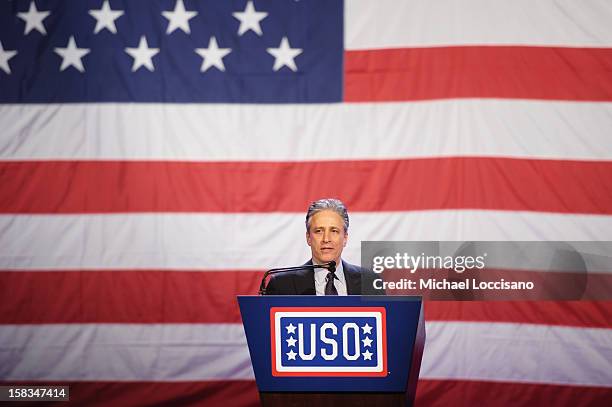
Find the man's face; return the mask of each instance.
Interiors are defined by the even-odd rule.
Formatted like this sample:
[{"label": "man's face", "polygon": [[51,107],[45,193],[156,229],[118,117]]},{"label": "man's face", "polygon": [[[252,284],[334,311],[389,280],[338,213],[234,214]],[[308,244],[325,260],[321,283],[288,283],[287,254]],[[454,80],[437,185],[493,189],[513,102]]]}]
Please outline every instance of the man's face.
[{"label": "man's face", "polygon": [[306,239],[308,244],[311,248],[313,262],[317,264],[325,263],[334,260],[338,264],[342,252],[347,242],[348,235],[344,230],[344,223],[342,217],[332,210],[323,210],[312,216],[309,230],[306,233]]}]

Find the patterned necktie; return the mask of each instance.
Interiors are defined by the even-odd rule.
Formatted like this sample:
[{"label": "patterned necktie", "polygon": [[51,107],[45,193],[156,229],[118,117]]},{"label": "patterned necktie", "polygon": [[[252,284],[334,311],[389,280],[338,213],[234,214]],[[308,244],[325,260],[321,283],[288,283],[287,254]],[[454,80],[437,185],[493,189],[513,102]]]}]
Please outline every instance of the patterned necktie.
[{"label": "patterned necktie", "polygon": [[334,272],[330,271],[327,275],[326,278],[325,295],[336,295],[337,297],[338,293],[337,290],[334,284],[334,279],[338,279]]}]

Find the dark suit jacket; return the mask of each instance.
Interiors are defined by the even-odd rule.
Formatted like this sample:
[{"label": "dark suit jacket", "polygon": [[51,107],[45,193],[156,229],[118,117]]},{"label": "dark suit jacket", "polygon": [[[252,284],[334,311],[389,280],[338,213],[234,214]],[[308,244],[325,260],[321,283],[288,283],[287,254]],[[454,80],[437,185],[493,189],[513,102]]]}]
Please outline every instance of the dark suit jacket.
[{"label": "dark suit jacket", "polygon": [[[314,270],[309,269],[276,274],[270,277],[266,290],[266,295],[316,295],[314,274]],[[358,266],[342,261],[347,290],[347,295],[385,295],[384,290],[375,290],[372,285],[372,280],[378,277],[372,272]],[[312,265],[312,261],[308,261],[305,265]]]}]

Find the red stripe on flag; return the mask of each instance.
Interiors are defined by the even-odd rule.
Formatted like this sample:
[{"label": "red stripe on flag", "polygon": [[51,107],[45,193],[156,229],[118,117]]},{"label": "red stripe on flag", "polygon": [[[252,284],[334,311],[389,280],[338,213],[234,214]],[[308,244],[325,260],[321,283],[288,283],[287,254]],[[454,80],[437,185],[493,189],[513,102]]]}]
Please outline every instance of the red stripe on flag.
[{"label": "red stripe on flag", "polygon": [[[200,405],[204,402],[208,405],[229,405],[233,407],[259,406],[259,400],[255,381],[217,381],[183,382],[45,382],[3,382],[2,385],[70,385],[70,405],[96,406],[119,405]],[[427,406],[470,406],[491,404],[494,399],[494,405],[561,405],[607,407],[612,396],[612,388],[526,383],[455,380],[439,380],[419,379],[415,404]]]},{"label": "red stripe on flag", "polygon": [[508,98],[587,101],[612,101],[612,76],[609,71],[612,64],[612,48],[585,48],[506,46],[456,46],[450,47],[413,48],[349,51],[345,52],[345,100],[351,102],[380,101],[401,101],[456,98]]},{"label": "red stripe on flag", "polygon": [[[0,324],[82,323],[237,323],[241,321],[235,295],[255,295],[263,272],[259,271],[116,271],[89,271],[5,271],[0,273]],[[527,323],[570,326],[612,328],[612,301],[569,301],[565,302],[545,301],[530,302],[526,301],[472,301],[428,301],[425,305],[425,321],[461,321]]]},{"label": "red stripe on flag", "polygon": [[457,380],[425,380],[421,379],[418,383],[415,405],[430,406],[478,406],[482,405],[513,406],[609,406],[612,395],[612,388],[540,384],[530,383],[515,383]]},{"label": "red stripe on flag", "polygon": [[464,157],[396,160],[274,163],[269,162],[213,163],[173,162],[102,162],[98,161],[54,162],[0,162],[0,213],[101,213],[136,212],[303,212],[305,203],[324,196],[341,196],[352,211],[400,211],[442,209],[479,209],[598,214],[612,214],[612,162]]},{"label": "red stripe on flag", "polygon": [[[550,269],[534,270],[486,267],[482,269],[467,269],[460,273],[447,269],[419,269],[418,274],[409,269],[386,269],[381,275],[384,281],[391,284],[392,291],[386,292],[395,295],[417,295],[432,301],[449,300],[474,301],[482,300],[531,301],[554,300],[592,300],[599,301],[612,300],[612,269],[586,272],[586,265],[584,269],[575,271],[566,270],[562,271]],[[532,284],[527,288],[505,289],[502,284],[514,284]],[[424,283],[437,284],[435,288]],[[409,283],[413,283],[413,288],[409,288]]]},{"label": "red stripe on flag", "polygon": [[424,308],[426,321],[500,322],[515,323],[525,323],[596,328],[612,328],[612,301],[477,301],[426,301]]},{"label": "red stripe on flag", "polygon": [[237,323],[241,321],[236,299],[236,295],[256,294],[263,272],[246,271],[234,272],[117,271],[87,271],[0,272],[0,324],[48,323],[208,323]]},{"label": "red stripe on flag", "polygon": [[[30,385],[69,386],[69,406],[105,407],[110,406],[206,406],[256,407],[260,405],[259,398],[255,381],[220,381],[178,382],[55,382],[50,381],[22,382],[0,382],[3,385],[25,386]],[[58,407],[65,404],[61,402],[57,402]]]}]

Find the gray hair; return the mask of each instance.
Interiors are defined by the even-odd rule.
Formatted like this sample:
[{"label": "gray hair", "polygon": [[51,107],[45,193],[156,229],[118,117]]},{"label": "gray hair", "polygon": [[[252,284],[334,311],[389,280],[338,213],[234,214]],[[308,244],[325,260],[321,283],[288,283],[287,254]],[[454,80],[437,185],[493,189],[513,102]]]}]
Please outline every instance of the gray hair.
[{"label": "gray hair", "polygon": [[343,202],[338,199],[330,198],[323,198],[325,199],[320,199],[311,203],[308,209],[305,222],[306,226],[306,230],[309,231],[311,220],[314,215],[319,212],[325,210],[331,210],[335,212],[342,217],[344,224],[344,228],[345,234],[348,230],[349,224],[349,218],[348,213],[346,207]]}]

